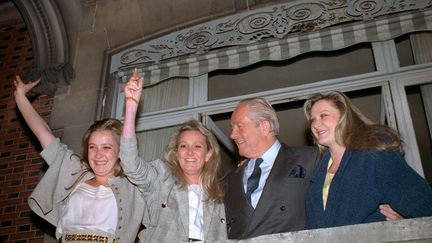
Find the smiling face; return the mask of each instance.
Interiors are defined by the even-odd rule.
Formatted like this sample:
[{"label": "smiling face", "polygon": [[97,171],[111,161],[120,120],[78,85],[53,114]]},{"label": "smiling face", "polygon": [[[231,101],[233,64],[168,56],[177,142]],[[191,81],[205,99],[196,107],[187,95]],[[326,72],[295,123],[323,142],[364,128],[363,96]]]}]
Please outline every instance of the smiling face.
[{"label": "smiling face", "polygon": [[207,144],[204,135],[197,131],[185,131],[180,134],[178,141],[177,148],[177,153],[176,153],[179,164],[184,174],[189,182],[196,183],[198,182],[201,171],[205,163],[211,158],[212,152],[208,150]]},{"label": "smiling face", "polygon": [[118,161],[119,157],[119,145],[115,139],[113,133],[107,130],[99,130],[92,133],[89,138],[87,150],[88,152],[88,158],[89,164],[92,169],[94,173],[96,178],[103,178],[107,179],[114,176],[115,170],[115,166]]},{"label": "smiling face", "polygon": [[331,148],[337,146],[339,146],[336,141],[336,135],[335,130],[338,123],[341,115],[339,110],[334,106],[332,102],[328,100],[323,99],[318,101],[312,106],[310,115],[311,117],[311,130],[316,140],[320,145]]},{"label": "smiling face", "polygon": [[269,137],[270,129],[270,125],[268,121],[259,122],[258,124],[249,117],[249,106],[245,105],[240,105],[233,113],[231,119],[231,129],[232,129],[230,137],[233,139],[237,146],[240,154],[241,155],[247,158],[256,158],[260,156],[273,144],[274,140],[273,136]]}]

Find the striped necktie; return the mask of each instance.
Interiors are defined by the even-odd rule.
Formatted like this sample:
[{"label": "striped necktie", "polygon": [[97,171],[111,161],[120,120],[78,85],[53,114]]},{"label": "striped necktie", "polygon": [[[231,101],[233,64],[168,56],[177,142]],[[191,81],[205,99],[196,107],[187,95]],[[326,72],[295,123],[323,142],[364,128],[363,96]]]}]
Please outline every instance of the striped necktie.
[{"label": "striped necktie", "polygon": [[254,169],[250,177],[248,178],[247,185],[246,197],[249,203],[252,205],[251,202],[251,195],[258,187],[261,174],[261,168],[259,167],[263,160],[262,158],[256,158]]}]

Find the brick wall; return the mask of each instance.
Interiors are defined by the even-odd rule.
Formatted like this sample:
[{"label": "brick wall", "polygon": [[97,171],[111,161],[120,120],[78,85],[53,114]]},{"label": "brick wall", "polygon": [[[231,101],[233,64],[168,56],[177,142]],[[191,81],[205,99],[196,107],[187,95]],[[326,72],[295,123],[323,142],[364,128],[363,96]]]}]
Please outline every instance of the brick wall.
[{"label": "brick wall", "polygon": [[[33,57],[31,43],[25,25],[21,23],[2,27],[0,31],[0,124],[0,242],[43,242],[43,230],[51,227],[32,212],[27,203],[27,199],[43,173],[44,162],[39,155],[41,148],[37,140],[26,126],[16,107],[13,94],[14,88],[12,81],[16,74],[23,74],[31,69],[33,62]],[[48,121],[52,109],[53,98],[46,96],[32,97],[32,102],[37,111]]]}]

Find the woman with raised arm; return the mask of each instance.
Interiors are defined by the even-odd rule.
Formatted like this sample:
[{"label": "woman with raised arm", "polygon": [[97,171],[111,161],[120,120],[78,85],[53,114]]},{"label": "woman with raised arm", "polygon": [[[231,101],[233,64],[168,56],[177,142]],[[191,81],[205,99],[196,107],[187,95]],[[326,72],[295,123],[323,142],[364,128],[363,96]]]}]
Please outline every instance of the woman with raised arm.
[{"label": "woman with raised arm", "polygon": [[187,121],[177,129],[171,137],[165,152],[164,161],[159,159],[149,162],[144,161],[138,156],[137,147],[137,141],[135,133],[135,119],[143,85],[143,77],[139,77],[136,69],[124,89],[126,103],[124,127],[121,142],[120,154],[122,166],[128,178],[139,187],[147,200],[148,208],[147,214],[144,218],[144,224],[145,228],[139,235],[141,242],[190,242],[194,241],[209,242],[225,242],[227,238],[225,219],[225,212],[223,204],[223,192],[218,179],[218,173],[221,161],[219,146],[213,134],[202,124],[195,120]]},{"label": "woman with raised arm", "polygon": [[49,166],[45,174],[34,190],[28,200],[30,207],[33,211],[56,227],[56,237],[59,242],[134,242],[140,227],[144,210],[144,201],[139,190],[124,177],[119,161],[119,145],[122,128],[122,123],[115,119],[108,119],[97,121],[87,130],[82,140],[83,154],[81,158],[66,147],[60,140],[53,135],[48,125],[33,107],[26,94],[41,81],[30,82],[25,84],[18,75],[14,81],[16,90],[14,94],[17,106],[29,127],[38,139],[43,149],[41,155]]},{"label": "woman with raised arm", "polygon": [[374,124],[367,119],[351,102],[347,96],[341,92],[336,91],[325,94],[317,94],[308,98],[304,105],[304,111],[315,141],[324,154],[312,180],[306,198],[307,227],[311,229],[316,228],[331,227],[372,222],[402,218],[432,216],[432,190],[428,183],[408,165],[402,155],[402,142],[398,133],[387,126]]}]

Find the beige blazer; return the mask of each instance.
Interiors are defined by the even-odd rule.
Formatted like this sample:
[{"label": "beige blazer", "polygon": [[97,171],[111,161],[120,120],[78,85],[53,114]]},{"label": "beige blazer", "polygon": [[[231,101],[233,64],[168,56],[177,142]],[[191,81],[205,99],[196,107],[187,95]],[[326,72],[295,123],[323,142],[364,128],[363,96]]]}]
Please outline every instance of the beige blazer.
[{"label": "beige blazer", "polygon": [[[189,231],[189,209],[188,192],[187,188],[183,188],[174,178],[169,171],[164,162],[158,159],[150,162],[145,162],[138,156],[137,152],[136,139],[126,139],[122,138],[121,142],[120,155],[123,169],[130,180],[138,186],[142,192],[147,204],[143,222],[145,229],[139,233],[140,242],[187,242]],[[210,201],[204,202],[204,242],[226,242],[227,238],[225,219],[225,210],[223,204]]]},{"label": "beige blazer", "polygon": [[[61,215],[61,208],[65,206],[68,202],[70,193],[74,190],[71,186],[79,178],[78,182],[83,182],[95,176],[90,172],[86,173],[80,179],[79,176],[83,174],[79,159],[72,151],[57,138],[42,151],[41,155],[49,166],[49,168],[28,199],[29,206],[35,213],[56,227]],[[126,243],[133,243],[137,236],[142,219],[144,210],[144,201],[139,190],[125,178],[116,177],[110,179],[109,183],[116,199],[118,210],[117,226],[115,235],[117,242]],[[60,235],[56,235],[58,240]]]}]

